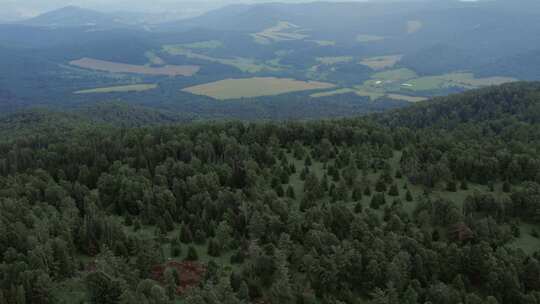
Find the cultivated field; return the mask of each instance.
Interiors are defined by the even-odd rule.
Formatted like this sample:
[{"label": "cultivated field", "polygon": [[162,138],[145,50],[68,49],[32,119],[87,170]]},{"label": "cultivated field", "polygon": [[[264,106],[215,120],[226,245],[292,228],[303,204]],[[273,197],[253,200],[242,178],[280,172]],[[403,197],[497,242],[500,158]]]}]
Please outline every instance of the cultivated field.
[{"label": "cultivated field", "polygon": [[113,93],[134,92],[138,92],[150,90],[157,88],[157,84],[136,84],[132,85],[117,86],[98,88],[76,91],[75,94],[82,94],[103,93]]},{"label": "cultivated field", "polygon": [[367,66],[374,70],[380,70],[393,67],[393,66],[401,60],[403,56],[401,55],[390,55],[388,56],[381,56],[365,58],[360,61],[360,64]]},{"label": "cultivated field", "polygon": [[244,98],[254,97],[275,95],[293,92],[312,90],[327,89],[335,87],[335,85],[328,83],[312,81],[307,82],[284,78],[262,77],[253,77],[255,78],[235,79],[228,79],[186,88],[183,91],[198,95],[205,95],[220,100]]},{"label": "cultivated field", "polygon": [[423,27],[423,23],[421,21],[417,20],[407,21],[407,32],[408,34],[412,34],[418,31]]},{"label": "cultivated field", "polygon": [[280,21],[274,26],[266,29],[262,31],[251,35],[256,42],[262,44],[268,44],[272,42],[286,41],[295,40],[301,40],[310,36],[304,33],[306,32],[298,27],[298,26],[288,22]]},{"label": "cultivated field", "polygon": [[357,35],[356,40],[359,42],[364,43],[371,42],[380,41],[385,39],[385,37],[373,35],[359,34],[361,35]]},{"label": "cultivated field", "polygon": [[82,59],[71,61],[70,64],[81,68],[103,71],[113,73],[127,73],[151,75],[174,76],[192,76],[199,71],[200,67],[192,65],[178,66],[172,65],[168,65],[161,67],[152,67],[113,62],[88,58],[82,58]]},{"label": "cultivated field", "polygon": [[316,58],[317,61],[322,64],[327,65],[333,65],[341,63],[345,63],[353,61],[353,57],[351,56],[340,56],[336,57],[320,57]]},{"label": "cultivated field", "polygon": [[499,85],[504,83],[516,81],[514,78],[502,77],[477,78],[476,79],[472,73],[451,73],[443,75],[430,76],[413,79],[407,82],[406,90],[419,91],[435,90],[453,87],[458,87],[466,89],[471,89],[493,85]]},{"label": "cultivated field", "polygon": [[428,98],[423,97],[411,96],[399,94],[387,94],[387,97],[393,99],[398,100],[402,100],[414,103],[428,100]]},{"label": "cultivated field", "polygon": [[171,55],[180,56],[184,56],[188,58],[195,59],[203,60],[222,64],[232,66],[244,72],[251,73],[257,73],[263,71],[278,71],[281,69],[278,67],[272,66],[262,63],[258,63],[252,59],[240,57],[230,58],[218,58],[209,56],[202,54],[196,53],[182,45],[163,45],[163,50]]}]

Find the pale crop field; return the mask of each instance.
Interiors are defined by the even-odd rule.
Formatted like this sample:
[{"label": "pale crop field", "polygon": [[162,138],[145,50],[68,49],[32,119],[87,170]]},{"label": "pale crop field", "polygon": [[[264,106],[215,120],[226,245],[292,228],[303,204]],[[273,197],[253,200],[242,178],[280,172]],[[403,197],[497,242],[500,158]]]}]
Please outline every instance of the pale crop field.
[{"label": "pale crop field", "polygon": [[135,84],[131,85],[115,86],[90,89],[81,90],[74,93],[77,94],[82,94],[103,93],[113,93],[136,92],[140,92],[150,90],[157,88],[157,84]]},{"label": "pale crop field", "polygon": [[334,88],[335,85],[328,83],[313,81],[302,81],[286,78],[262,77],[253,77],[255,78],[233,79],[227,79],[210,83],[189,87],[182,90],[183,91],[198,95],[205,95],[220,100],[234,99],[255,97],[277,95],[287,93],[312,90],[320,90]]}]

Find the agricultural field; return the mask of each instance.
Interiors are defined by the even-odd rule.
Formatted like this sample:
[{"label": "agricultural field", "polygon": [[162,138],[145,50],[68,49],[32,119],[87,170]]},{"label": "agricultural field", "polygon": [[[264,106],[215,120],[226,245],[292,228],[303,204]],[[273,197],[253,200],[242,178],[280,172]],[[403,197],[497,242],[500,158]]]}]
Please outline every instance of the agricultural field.
[{"label": "agricultural field", "polygon": [[423,23],[421,21],[417,20],[412,20],[407,22],[407,32],[408,34],[412,34],[417,32],[423,27]]},{"label": "agricultural field", "polygon": [[332,46],[336,45],[336,43],[335,41],[325,40],[310,40],[310,41],[315,43],[320,46]]},{"label": "agricultural field", "polygon": [[351,56],[338,56],[336,57],[317,57],[316,60],[320,63],[326,65],[333,65],[341,63],[345,63],[353,61],[353,57]]},{"label": "agricultural field", "polygon": [[157,65],[165,65],[165,61],[161,58],[154,52],[153,51],[149,51],[145,53],[145,57],[149,59],[150,64]]},{"label": "agricultural field", "polygon": [[471,89],[494,85],[499,85],[504,83],[516,81],[514,78],[502,77],[477,78],[476,79],[472,73],[450,73],[448,74],[416,78],[409,81],[404,86],[407,90],[416,91],[422,91],[435,90],[453,87],[457,87],[465,89]]},{"label": "agricultural field", "polygon": [[205,95],[220,100],[244,98],[277,95],[287,93],[312,90],[320,90],[333,88],[335,85],[328,83],[313,81],[302,81],[285,78],[263,77],[253,77],[255,78],[235,79],[227,79],[215,82],[189,87],[182,90],[183,91],[198,95]]},{"label": "agricultural field", "polygon": [[188,58],[208,61],[222,64],[231,66],[236,68],[243,72],[250,73],[256,73],[264,71],[272,71],[270,72],[280,71],[281,68],[277,66],[272,66],[265,63],[259,63],[253,59],[241,57],[229,58],[220,58],[212,57],[207,55],[196,53],[191,50],[186,48],[182,45],[166,45],[162,47],[167,54],[178,56],[184,56]]},{"label": "agricultural field", "polygon": [[387,94],[386,96],[391,99],[408,101],[409,102],[414,103],[428,100],[428,98],[424,97],[411,96],[400,94]]},{"label": "agricultural field", "polygon": [[75,94],[82,94],[105,93],[113,93],[136,92],[140,92],[150,90],[157,88],[157,84],[135,84],[131,85],[115,86],[110,87],[106,87],[90,89],[80,90],[75,92]]},{"label": "agricultural field", "polygon": [[70,65],[86,69],[102,71],[112,73],[127,73],[160,76],[168,76],[172,77],[179,76],[192,76],[198,72],[200,68],[199,66],[191,65],[185,65],[181,66],[173,65],[168,65],[161,67],[153,67],[120,63],[89,58],[84,58],[72,61],[71,60]]},{"label": "agricultural field", "polygon": [[193,49],[215,49],[223,47],[223,43],[221,41],[217,40],[210,40],[208,41],[203,41],[185,44],[182,45],[186,48]]},{"label": "agricultural field", "polygon": [[297,40],[301,40],[309,37],[304,30],[300,28],[296,25],[289,22],[280,21],[274,26],[266,29],[260,32],[252,34],[250,35],[253,37],[254,41],[260,44],[269,44],[273,42],[286,41]]},{"label": "agricultural field", "polygon": [[342,88],[335,90],[322,92],[311,94],[310,97],[315,98],[327,97],[337,95],[345,94],[349,93],[353,93],[356,91],[350,88]]},{"label": "agricultural field", "polygon": [[450,88],[473,89],[493,85],[498,85],[509,82],[516,81],[516,79],[504,77],[475,78],[472,73],[451,73],[442,75],[419,77],[414,71],[404,68],[389,70],[376,73],[372,75],[370,80],[365,81],[363,84],[355,86],[352,88],[343,88],[331,91],[312,94],[311,97],[316,98],[349,93],[353,92],[359,96],[369,97],[373,101],[377,100],[384,97],[390,99],[407,101],[412,103],[424,101],[428,99],[426,96],[414,96],[422,93]]},{"label": "agricultural field", "polygon": [[361,43],[365,43],[372,42],[381,41],[385,39],[385,37],[374,35],[360,34],[356,36],[356,41]]},{"label": "agricultural field", "polygon": [[401,55],[391,55],[387,56],[381,56],[365,58],[360,61],[360,64],[367,66],[372,69],[375,70],[381,70],[392,67],[396,64],[401,60],[403,56]]}]

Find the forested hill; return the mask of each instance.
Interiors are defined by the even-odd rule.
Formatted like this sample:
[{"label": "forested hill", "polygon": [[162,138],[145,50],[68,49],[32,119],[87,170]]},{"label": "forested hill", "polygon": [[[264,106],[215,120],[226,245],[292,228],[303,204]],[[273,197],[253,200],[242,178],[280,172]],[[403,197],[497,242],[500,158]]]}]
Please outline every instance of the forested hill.
[{"label": "forested hill", "polygon": [[420,103],[414,106],[380,115],[379,121],[390,126],[401,127],[428,128],[432,127],[450,129],[457,127],[465,123],[473,123],[491,122],[503,119],[513,119],[528,123],[540,123],[540,82],[520,82],[466,92],[445,97],[438,97],[428,102]]},{"label": "forested hill", "polygon": [[[452,304],[540,303],[540,147],[538,111],[538,84],[524,83],[481,90],[437,100],[405,110],[377,116],[343,120],[279,123],[210,122],[137,128],[93,126],[69,129],[54,127],[60,117],[37,118],[43,137],[20,136],[14,141],[0,141],[0,304],[56,303],[233,304],[261,303],[284,304],[332,303],[377,304],[419,303]],[[33,122],[33,116],[19,116],[15,119]],[[65,118],[71,126],[77,116]]]}]

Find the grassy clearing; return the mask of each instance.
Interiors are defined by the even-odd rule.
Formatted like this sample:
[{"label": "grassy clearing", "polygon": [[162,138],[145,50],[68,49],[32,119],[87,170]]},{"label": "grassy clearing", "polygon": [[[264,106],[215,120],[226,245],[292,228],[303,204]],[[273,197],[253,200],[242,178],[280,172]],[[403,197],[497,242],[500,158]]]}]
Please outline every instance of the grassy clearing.
[{"label": "grassy clearing", "polygon": [[163,45],[163,50],[171,55],[182,56],[189,58],[208,61],[218,63],[235,67],[243,72],[252,73],[257,73],[263,71],[279,71],[282,69],[280,67],[272,66],[262,63],[258,63],[252,59],[240,57],[230,58],[218,58],[196,53],[186,48],[182,45]]},{"label": "grassy clearing", "polygon": [[417,20],[412,20],[407,22],[407,32],[408,34],[412,34],[417,32],[423,27],[423,23],[421,21]]},{"label": "grassy clearing", "polygon": [[93,70],[103,71],[111,73],[131,73],[135,74],[158,75],[175,77],[173,76],[192,76],[198,72],[200,68],[199,66],[189,65],[180,66],[172,65],[168,65],[161,67],[152,67],[113,62],[88,58],[83,58],[77,60],[71,61],[70,65],[76,66],[82,68]]},{"label": "grassy clearing", "polygon": [[387,56],[381,56],[365,58],[360,61],[360,64],[367,66],[374,70],[380,70],[393,67],[396,64],[402,59],[403,55],[391,55]]},{"label": "grassy clearing", "polygon": [[327,65],[333,65],[341,63],[345,63],[353,61],[353,57],[351,56],[339,56],[335,57],[320,57],[316,58],[317,61],[322,64]]},{"label": "grassy clearing", "polygon": [[117,86],[98,88],[76,91],[75,94],[82,94],[103,93],[107,93],[130,92],[138,92],[150,90],[157,88],[157,84],[136,84],[132,85]]},{"label": "grassy clearing", "polygon": [[220,100],[244,98],[275,95],[300,91],[327,89],[335,87],[333,84],[313,81],[308,82],[285,78],[263,77],[253,77],[255,78],[235,79],[227,79],[215,82],[195,86],[183,89],[183,91],[198,95],[205,95]]},{"label": "grassy clearing", "polygon": [[356,91],[350,88],[342,88],[340,89],[330,91],[315,93],[310,95],[310,97],[314,98],[318,98],[331,96],[344,94],[351,93],[355,92]]},{"label": "grassy clearing", "polygon": [[539,250],[540,250],[540,238],[533,236],[533,231],[540,232],[540,228],[538,225],[527,223],[520,223],[520,237],[510,244],[510,247],[522,249],[524,252],[531,255]]},{"label": "grassy clearing", "polygon": [[362,43],[372,42],[381,41],[385,39],[385,37],[374,35],[360,34],[356,36],[356,41]]},{"label": "grassy clearing", "polygon": [[286,21],[280,21],[274,26],[266,29],[260,32],[251,35],[255,41],[260,44],[269,44],[273,42],[286,41],[297,40],[301,40],[310,36],[304,33],[306,32],[298,27],[298,26]]}]

